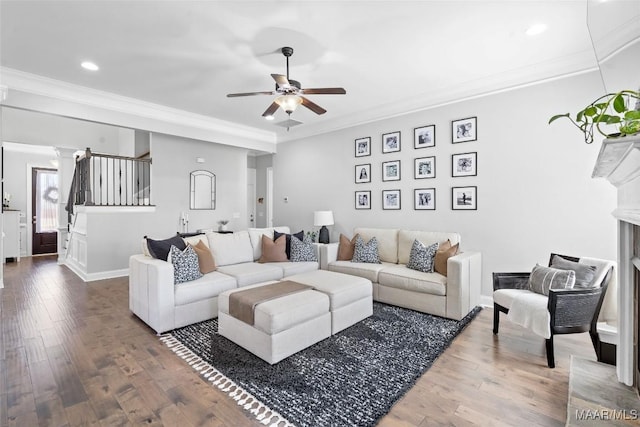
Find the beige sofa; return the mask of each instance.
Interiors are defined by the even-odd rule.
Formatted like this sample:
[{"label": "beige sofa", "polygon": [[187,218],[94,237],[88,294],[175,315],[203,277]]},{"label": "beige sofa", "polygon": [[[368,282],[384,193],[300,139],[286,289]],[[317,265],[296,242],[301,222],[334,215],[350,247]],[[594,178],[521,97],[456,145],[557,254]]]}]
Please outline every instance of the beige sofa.
[{"label": "beige sofa", "polygon": [[171,330],[218,316],[218,295],[225,291],[258,283],[282,279],[294,275],[319,269],[319,262],[277,262],[257,263],[261,256],[261,239],[264,234],[272,238],[274,230],[283,233],[290,233],[289,227],[277,227],[273,228],[254,228],[229,234],[221,234],[212,232],[184,239],[195,244],[200,240],[208,244],[218,268],[213,272],[205,274],[199,279],[174,285],[174,269],[172,263],[141,254],[131,256],[129,264],[129,309],[159,334]]},{"label": "beige sofa", "polygon": [[356,228],[353,235],[358,234],[367,242],[375,236],[378,242],[381,264],[360,263],[349,261],[337,261],[338,243],[320,245],[320,256],[321,268],[336,272],[354,275],[369,279],[373,284],[373,296],[374,300],[452,319],[459,320],[467,314],[479,303],[481,284],[481,254],[477,252],[460,252],[447,260],[447,277],[437,272],[427,273],[406,268],[414,240],[417,239],[425,245],[450,241],[454,245],[460,242],[460,235],[456,233],[417,231],[394,229],[370,228]]}]

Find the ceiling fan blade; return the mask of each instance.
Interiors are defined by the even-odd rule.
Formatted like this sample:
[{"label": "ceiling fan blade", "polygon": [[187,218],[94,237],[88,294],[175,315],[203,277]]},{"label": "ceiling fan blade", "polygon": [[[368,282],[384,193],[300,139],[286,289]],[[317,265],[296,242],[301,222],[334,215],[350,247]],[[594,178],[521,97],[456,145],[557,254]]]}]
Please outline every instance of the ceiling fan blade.
[{"label": "ceiling fan blade", "polygon": [[301,97],[302,101],[302,105],[319,115],[326,113],[326,110],[318,105],[314,103],[307,98],[303,97]]},{"label": "ceiling fan blade", "polygon": [[300,93],[309,94],[346,94],[346,90],[343,88],[314,88],[310,89],[306,88],[307,89],[301,89]]},{"label": "ceiling fan blade", "polygon": [[271,74],[272,77],[276,82],[279,87],[288,86],[286,87],[290,86],[290,85],[289,81],[285,75],[273,74]]},{"label": "ceiling fan blade", "polygon": [[273,95],[276,93],[272,91],[264,91],[262,92],[255,92],[243,93],[239,93],[227,94],[227,97],[240,97],[245,96],[264,95]]},{"label": "ceiling fan blade", "polygon": [[275,102],[273,102],[265,111],[262,115],[263,117],[272,116],[276,112],[279,107],[279,105]]}]

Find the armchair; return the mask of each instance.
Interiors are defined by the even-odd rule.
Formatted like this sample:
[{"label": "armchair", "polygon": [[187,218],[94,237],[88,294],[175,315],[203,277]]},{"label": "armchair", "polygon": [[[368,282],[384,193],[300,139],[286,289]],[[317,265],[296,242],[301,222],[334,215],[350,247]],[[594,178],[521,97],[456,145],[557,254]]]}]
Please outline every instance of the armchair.
[{"label": "armchair", "polygon": [[[554,347],[554,335],[589,332],[591,340],[599,360],[601,353],[600,348],[601,344],[597,330],[597,321],[609,283],[613,276],[613,263],[609,261],[591,259],[586,260],[581,261],[589,265],[597,264],[594,277],[591,283],[591,287],[576,289],[550,289],[548,296],[535,293],[529,290],[529,279],[530,273],[493,273],[493,286],[494,312],[493,333],[498,335],[500,311],[507,314],[509,319],[529,328],[546,339],[546,347],[547,359],[549,368],[555,368]],[[529,312],[524,316],[514,316],[508,315],[516,299],[526,300],[525,309]],[[560,255],[564,259],[575,262],[581,262],[580,258]],[[549,265],[551,266],[552,261],[555,254],[551,254]],[[518,311],[523,306],[519,303]],[[521,321],[522,317],[526,317],[525,321]]]}]

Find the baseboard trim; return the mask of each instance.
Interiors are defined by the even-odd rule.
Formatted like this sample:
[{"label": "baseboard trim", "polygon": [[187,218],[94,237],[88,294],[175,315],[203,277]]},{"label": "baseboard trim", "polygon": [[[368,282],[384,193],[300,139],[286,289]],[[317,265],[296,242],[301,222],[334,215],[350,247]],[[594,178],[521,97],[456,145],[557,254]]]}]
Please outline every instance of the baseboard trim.
[{"label": "baseboard trim", "polygon": [[85,282],[89,282],[120,277],[128,276],[129,272],[129,268],[125,269],[107,271],[92,273],[87,273],[81,269],[78,265],[70,260],[66,260],[63,265],[64,265],[68,268]]}]

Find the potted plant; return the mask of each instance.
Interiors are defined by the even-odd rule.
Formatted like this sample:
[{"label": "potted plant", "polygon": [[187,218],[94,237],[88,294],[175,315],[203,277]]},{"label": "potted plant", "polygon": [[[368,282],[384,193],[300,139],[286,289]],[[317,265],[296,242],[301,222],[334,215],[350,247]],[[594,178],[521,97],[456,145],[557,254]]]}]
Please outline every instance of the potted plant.
[{"label": "potted plant", "polygon": [[224,219],[226,220],[220,220],[218,221],[219,227],[219,231],[227,231],[227,225],[229,221],[229,220]]},{"label": "potted plant", "polygon": [[[564,117],[570,120],[584,135],[585,143],[589,144],[593,142],[594,134],[594,128],[602,135],[607,138],[612,137],[622,137],[635,134],[640,132],[640,91],[623,90],[618,92],[604,95],[598,98],[576,114],[575,118],[571,117],[570,113],[556,115],[550,118],[549,124],[560,118]],[[608,133],[603,130],[602,125],[617,125],[618,133]]]}]

